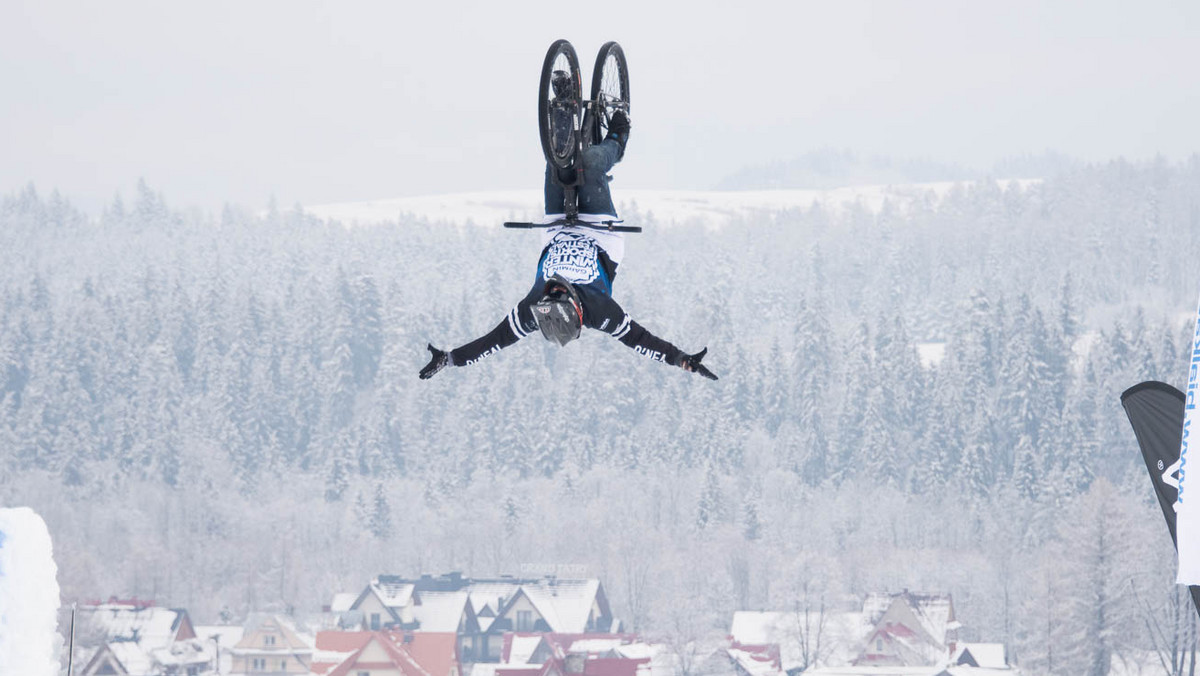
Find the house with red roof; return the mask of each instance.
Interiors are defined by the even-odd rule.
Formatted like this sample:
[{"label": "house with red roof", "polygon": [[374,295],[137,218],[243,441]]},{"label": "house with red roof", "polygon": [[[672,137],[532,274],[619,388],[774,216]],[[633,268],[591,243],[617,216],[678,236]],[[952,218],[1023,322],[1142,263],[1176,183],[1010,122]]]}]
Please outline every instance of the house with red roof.
[{"label": "house with red roof", "polygon": [[[806,676],[885,676],[893,673],[911,676],[990,676],[1018,673],[1008,662],[1006,646],[996,643],[961,643],[958,638],[961,625],[956,618],[952,600],[949,594],[914,593],[906,590],[898,593],[872,593],[865,598],[860,612],[758,612],[742,611],[735,613],[731,634],[734,648],[746,648],[752,643],[776,646],[782,668],[789,674],[802,673]],[[767,660],[761,658],[759,664],[743,659],[731,670],[720,666],[732,663],[728,658],[711,662],[717,669],[707,672],[700,670],[701,676],[718,676],[721,672],[745,676],[755,674],[758,668],[766,669]]]},{"label": "house with red roof", "polygon": [[460,676],[457,654],[457,636],[453,633],[414,632],[401,630],[381,631],[325,631],[317,633],[311,675],[323,676]]},{"label": "house with red roof", "polygon": [[960,622],[956,621],[951,597],[946,594],[919,594],[906,591],[898,593],[878,593],[869,595],[864,603],[863,615],[872,627],[861,652],[852,664],[863,666],[925,666],[944,664],[955,651]]},{"label": "house with red roof", "polygon": [[656,673],[674,673],[673,669],[664,668],[661,652],[661,647],[644,643],[634,634],[585,633],[571,634],[512,632],[505,635],[500,664],[474,664],[473,676],[652,676]]}]

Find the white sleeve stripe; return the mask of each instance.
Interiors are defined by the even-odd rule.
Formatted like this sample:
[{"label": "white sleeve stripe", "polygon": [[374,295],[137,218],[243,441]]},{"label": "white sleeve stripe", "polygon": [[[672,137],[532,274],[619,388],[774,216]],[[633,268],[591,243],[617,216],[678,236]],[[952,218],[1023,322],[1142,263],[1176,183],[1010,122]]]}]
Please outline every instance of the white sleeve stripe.
[{"label": "white sleeve stripe", "polygon": [[517,308],[515,306],[510,312],[508,319],[510,327],[518,338],[526,337],[527,333],[522,328],[520,324]]},{"label": "white sleeve stripe", "polygon": [[618,325],[617,329],[612,334],[614,338],[620,338],[627,333],[630,327],[630,318],[627,313],[623,318],[622,322]]}]

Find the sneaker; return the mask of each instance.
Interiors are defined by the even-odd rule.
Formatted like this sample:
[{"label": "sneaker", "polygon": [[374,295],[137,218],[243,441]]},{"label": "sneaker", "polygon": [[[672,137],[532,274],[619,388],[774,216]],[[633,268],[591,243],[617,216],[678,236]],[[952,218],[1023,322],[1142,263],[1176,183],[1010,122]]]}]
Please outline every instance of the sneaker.
[{"label": "sneaker", "polygon": [[616,110],[612,115],[608,122],[608,130],[605,140],[612,139],[616,141],[619,147],[618,154],[618,161],[620,161],[623,157],[628,139],[631,125],[627,114],[622,110]]}]

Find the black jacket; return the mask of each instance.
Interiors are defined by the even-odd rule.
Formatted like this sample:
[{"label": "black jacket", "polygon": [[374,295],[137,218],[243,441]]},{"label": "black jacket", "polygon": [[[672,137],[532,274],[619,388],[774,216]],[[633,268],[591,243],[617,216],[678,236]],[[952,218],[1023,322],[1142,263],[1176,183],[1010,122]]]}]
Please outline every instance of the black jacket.
[{"label": "black jacket", "polygon": [[584,326],[609,334],[640,354],[654,360],[678,366],[683,353],[672,344],[655,336],[631,318],[611,296],[617,266],[586,231],[576,228],[564,228],[555,233],[540,256],[535,282],[527,294],[493,330],[483,336],[451,351],[450,360],[456,367],[469,365],[512,345],[522,338],[539,331],[531,307],[541,299],[547,278],[556,273],[572,282],[581,300]]}]

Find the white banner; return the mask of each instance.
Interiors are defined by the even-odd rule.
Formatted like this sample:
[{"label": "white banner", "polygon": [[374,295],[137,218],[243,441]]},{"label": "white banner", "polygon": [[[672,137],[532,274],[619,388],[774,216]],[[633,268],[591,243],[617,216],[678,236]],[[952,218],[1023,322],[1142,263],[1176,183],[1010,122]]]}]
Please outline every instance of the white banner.
[{"label": "white banner", "polygon": [[1186,388],[1185,410],[1180,452],[1178,500],[1176,504],[1177,527],[1178,569],[1177,581],[1182,584],[1200,585],[1200,470],[1192,480],[1187,479],[1193,466],[1200,466],[1200,447],[1194,455],[1189,453],[1189,446],[1200,446],[1200,418],[1197,414],[1197,397],[1200,386],[1200,305],[1198,305]]}]

